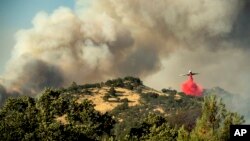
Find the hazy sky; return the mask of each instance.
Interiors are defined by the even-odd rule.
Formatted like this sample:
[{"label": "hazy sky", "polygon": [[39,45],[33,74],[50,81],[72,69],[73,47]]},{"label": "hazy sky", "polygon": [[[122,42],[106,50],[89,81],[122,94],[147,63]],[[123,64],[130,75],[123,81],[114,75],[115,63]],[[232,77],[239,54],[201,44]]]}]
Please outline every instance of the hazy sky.
[{"label": "hazy sky", "polygon": [[15,45],[15,34],[19,29],[23,29],[32,27],[32,20],[39,11],[44,11],[48,13],[50,13],[57,8],[61,6],[67,7],[74,8],[74,0],[1,0],[0,9],[0,41],[0,73],[2,73],[4,69],[4,66],[7,60],[9,60],[13,46]]}]

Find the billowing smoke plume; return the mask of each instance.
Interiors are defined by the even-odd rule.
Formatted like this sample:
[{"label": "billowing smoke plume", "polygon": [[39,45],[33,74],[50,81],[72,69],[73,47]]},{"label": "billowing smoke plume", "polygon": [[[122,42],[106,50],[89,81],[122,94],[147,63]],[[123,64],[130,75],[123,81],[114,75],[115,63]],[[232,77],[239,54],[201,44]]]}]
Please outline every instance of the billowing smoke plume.
[{"label": "billowing smoke plume", "polygon": [[250,70],[248,58],[250,52],[247,46],[247,38],[241,38],[242,34],[249,35],[250,31],[245,31],[243,27],[249,27],[249,21],[241,19],[249,16],[249,3],[245,0],[174,0],[125,0],[95,0],[91,1],[81,0],[77,0],[76,10],[74,11],[68,8],[60,7],[50,14],[43,12],[38,13],[32,22],[34,26],[30,29],[20,30],[16,35],[16,44],[13,50],[11,58],[7,64],[5,73],[1,77],[0,83],[4,86],[5,91],[12,92],[16,91],[23,94],[34,94],[47,86],[58,87],[67,85],[74,81],[81,83],[88,83],[105,80],[114,77],[130,75],[141,77],[146,83],[153,87],[160,88],[171,86],[177,89],[181,80],[176,77],[180,72],[192,69],[202,74],[197,78],[205,87],[220,86],[226,89],[240,94],[243,96],[250,91],[248,86],[250,79]]}]

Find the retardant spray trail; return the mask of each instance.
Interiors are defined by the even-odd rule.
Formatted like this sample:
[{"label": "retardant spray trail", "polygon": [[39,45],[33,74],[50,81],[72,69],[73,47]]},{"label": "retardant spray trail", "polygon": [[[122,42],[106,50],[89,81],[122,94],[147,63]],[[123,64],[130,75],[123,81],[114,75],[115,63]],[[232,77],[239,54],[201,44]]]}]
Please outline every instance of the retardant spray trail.
[{"label": "retardant spray trail", "polygon": [[186,81],[182,83],[181,88],[183,92],[187,95],[197,96],[201,96],[203,91],[203,88],[198,84],[194,81],[192,75],[190,75],[188,79],[187,81],[186,79]]}]

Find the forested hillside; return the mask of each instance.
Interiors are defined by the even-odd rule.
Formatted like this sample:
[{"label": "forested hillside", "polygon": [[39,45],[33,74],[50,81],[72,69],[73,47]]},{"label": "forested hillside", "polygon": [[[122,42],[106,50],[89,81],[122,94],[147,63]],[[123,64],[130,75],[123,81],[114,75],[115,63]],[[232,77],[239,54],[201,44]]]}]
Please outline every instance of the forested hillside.
[{"label": "forested hillside", "polygon": [[182,141],[198,139],[199,140],[227,140],[229,137],[229,124],[240,124],[244,122],[243,117],[236,113],[228,111],[220,100],[207,92],[204,97],[197,97],[187,96],[183,93],[170,89],[163,88],[161,92],[143,85],[143,83],[139,78],[125,77],[94,84],[79,85],[74,82],[67,88],[54,89],[46,88],[39,96],[35,98],[24,96],[13,98],[9,98],[2,107],[0,111],[0,140],[81,140],[160,140],[164,141],[169,140],[177,140]]}]

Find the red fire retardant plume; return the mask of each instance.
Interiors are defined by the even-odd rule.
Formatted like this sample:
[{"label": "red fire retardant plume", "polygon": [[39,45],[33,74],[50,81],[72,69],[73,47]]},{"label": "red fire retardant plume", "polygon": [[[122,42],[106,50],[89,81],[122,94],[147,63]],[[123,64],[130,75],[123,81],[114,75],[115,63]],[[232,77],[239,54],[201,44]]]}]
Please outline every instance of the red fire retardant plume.
[{"label": "red fire retardant plume", "polygon": [[186,79],[186,81],[182,83],[181,88],[183,92],[187,95],[196,96],[201,96],[203,91],[203,88],[199,85],[194,82],[192,75],[190,75],[188,79],[187,81]]}]

